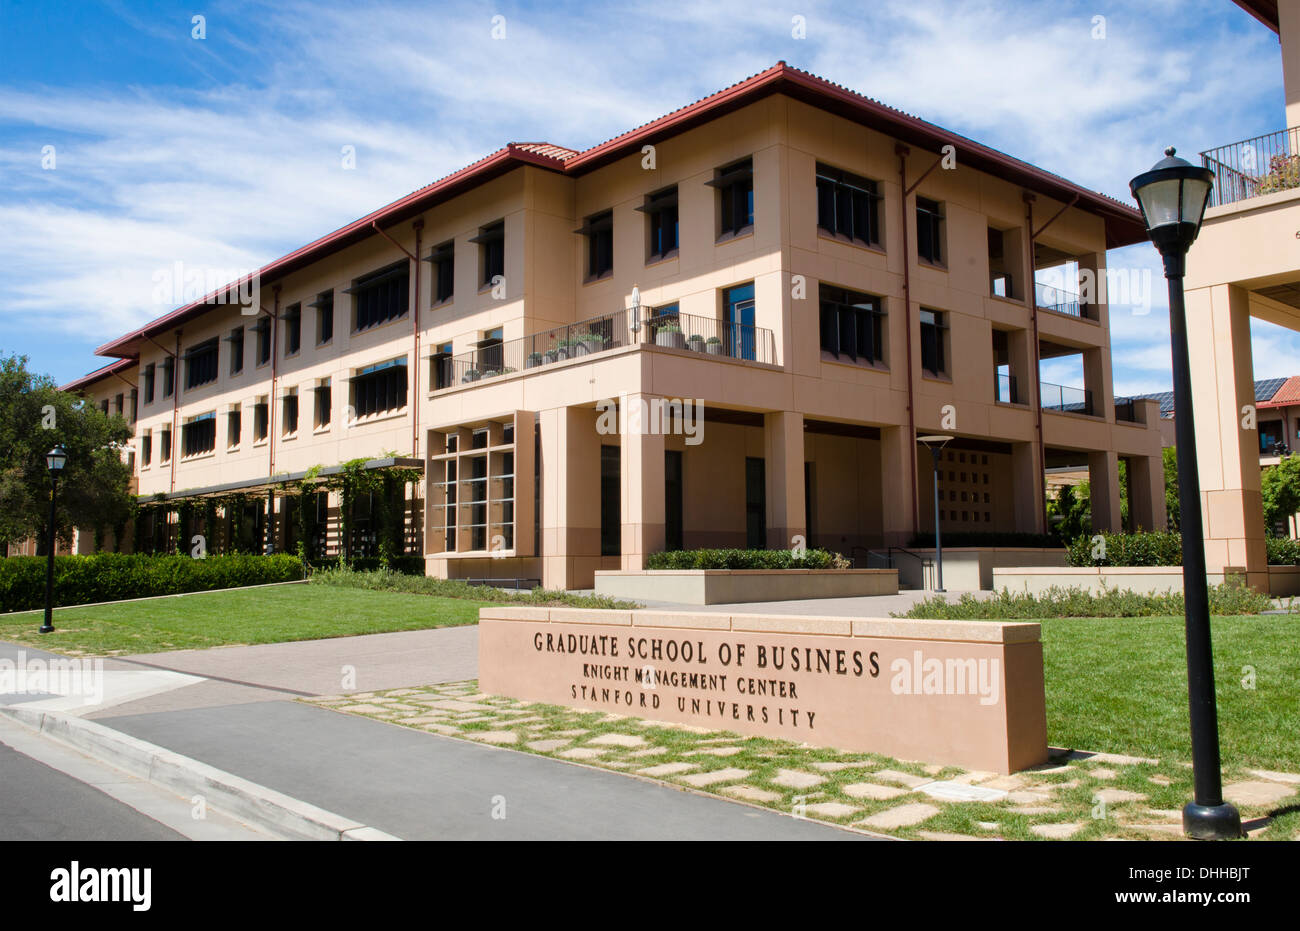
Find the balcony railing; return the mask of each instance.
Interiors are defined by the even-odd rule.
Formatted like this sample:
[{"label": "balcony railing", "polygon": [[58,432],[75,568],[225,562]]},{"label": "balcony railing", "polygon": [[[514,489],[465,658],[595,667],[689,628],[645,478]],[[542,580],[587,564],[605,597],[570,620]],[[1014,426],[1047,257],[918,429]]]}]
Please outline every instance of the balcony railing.
[{"label": "balcony railing", "polygon": [[1056,287],[1035,282],[1035,293],[1036,303],[1039,308],[1077,317],[1087,318],[1086,307],[1081,303],[1079,295]]},{"label": "balcony railing", "polygon": [[1040,385],[1040,401],[1042,409],[1070,413],[1094,415],[1092,393],[1090,389],[1064,386],[1043,382]]},{"label": "balcony railing", "polygon": [[435,359],[433,384],[435,389],[452,387],[637,344],[650,344],[697,351],[709,355],[771,363],[775,362],[775,340],[772,330],[722,320],[677,313],[650,316],[627,309],[536,333],[521,338],[479,347],[467,353]]},{"label": "balcony railing", "polygon": [[1137,409],[1137,402],[1134,398],[1124,397],[1117,397],[1114,399],[1115,405],[1115,418],[1117,422],[1123,422],[1136,423],[1140,422]]},{"label": "balcony railing", "polygon": [[997,373],[995,377],[995,401],[1002,403],[1016,404],[1020,403],[1017,381],[1014,375],[1003,373]]},{"label": "balcony railing", "polygon": [[1215,172],[1209,205],[1213,206],[1227,204],[1300,186],[1300,126],[1201,152],[1202,165]]}]

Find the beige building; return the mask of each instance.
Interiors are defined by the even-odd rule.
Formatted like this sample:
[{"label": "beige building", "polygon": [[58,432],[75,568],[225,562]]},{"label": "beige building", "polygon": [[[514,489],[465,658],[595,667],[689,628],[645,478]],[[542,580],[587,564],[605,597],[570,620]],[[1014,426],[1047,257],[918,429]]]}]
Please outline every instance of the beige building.
[{"label": "beige building", "polygon": [[[1158,404],[1112,396],[1107,306],[1061,288],[1086,272],[1104,276],[1107,250],[1144,239],[1140,214],[1126,205],[783,63],[582,153],[548,144],[513,144],[261,269],[258,300],[241,309],[228,289],[187,305],[97,350],[123,360],[121,372],[77,385],[101,404],[131,371],[138,386],[136,471],[143,500],[182,501],[244,492],[254,529],[287,546],[305,534],[279,482],[362,457],[376,468],[418,468],[424,477],[405,488],[404,538],[434,576],[538,579],[548,586],[590,587],[595,569],[641,569],[646,555],[669,547],[790,547],[798,536],[865,562],[868,551],[903,545],[934,526],[932,464],[917,435],[952,434],[940,471],[940,518],[946,533],[1044,532],[1044,474],[1049,467],[1087,467],[1095,527],[1119,529],[1118,460],[1127,459],[1135,523],[1165,526]],[[340,540],[336,493],[319,499],[320,549],[364,551],[374,540]],[[1040,359],[1078,355],[1083,385],[1040,385]]]},{"label": "beige building", "polygon": [[1267,558],[1260,486],[1261,425],[1280,419],[1276,410],[1265,409],[1255,399],[1249,320],[1254,317],[1292,329],[1300,328],[1300,261],[1296,254],[1300,214],[1300,1],[1236,0],[1237,4],[1280,36],[1286,101],[1285,129],[1200,153],[1202,164],[1216,172],[1214,186],[1200,235],[1187,257],[1186,295],[1198,458],[1203,498],[1207,567],[1212,574],[1227,567],[1245,568],[1252,585],[1267,588]]}]

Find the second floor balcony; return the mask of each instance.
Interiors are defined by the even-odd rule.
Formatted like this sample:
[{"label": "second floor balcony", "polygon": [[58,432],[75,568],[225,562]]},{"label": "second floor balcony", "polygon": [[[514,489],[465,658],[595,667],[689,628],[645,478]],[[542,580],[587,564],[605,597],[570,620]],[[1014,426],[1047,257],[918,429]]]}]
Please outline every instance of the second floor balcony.
[{"label": "second floor balcony", "polygon": [[1200,153],[1203,166],[1211,169],[1215,173],[1208,206],[1221,206],[1289,189],[1300,187],[1300,126],[1278,131],[1209,150]]},{"label": "second floor balcony", "polygon": [[511,340],[484,343],[467,353],[434,357],[433,389],[437,390],[464,385],[631,346],[644,345],[697,352],[705,356],[776,364],[775,339],[772,330],[721,319],[674,312],[657,314],[648,308],[639,310],[626,309]]}]

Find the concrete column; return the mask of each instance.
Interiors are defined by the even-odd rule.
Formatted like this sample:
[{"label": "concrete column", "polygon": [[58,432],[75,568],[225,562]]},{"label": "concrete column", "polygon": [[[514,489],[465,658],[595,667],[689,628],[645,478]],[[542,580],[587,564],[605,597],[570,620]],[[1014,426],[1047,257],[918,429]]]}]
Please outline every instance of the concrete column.
[{"label": "concrete column", "polygon": [[640,423],[630,415],[625,421],[626,430],[621,434],[621,566],[623,570],[639,571],[645,568],[644,559],[649,554],[662,551],[665,547],[665,479],[664,474],[665,440],[663,431],[655,428],[650,406],[655,399],[642,395],[630,395],[627,399],[628,406],[641,405],[642,415]]},{"label": "concrete column", "polygon": [[1151,457],[1135,456],[1126,459],[1128,488],[1130,502],[1129,525],[1133,531],[1165,531],[1167,526],[1163,465],[1162,457],[1157,456]]},{"label": "concrete column", "polygon": [[[907,546],[915,532],[912,521],[912,493],[907,480],[915,481],[911,457],[913,442],[910,430],[906,427],[883,427],[881,432],[879,476],[886,486],[881,493],[881,523],[882,541],[885,546]],[[918,463],[922,462],[922,454],[928,459],[928,453],[922,450],[918,452]],[[928,491],[931,486],[926,483],[925,487]],[[930,468],[928,460],[924,466]]]},{"label": "concrete column", "polygon": [[765,414],[764,441],[767,511],[767,546],[772,549],[790,549],[794,535],[807,536],[804,477],[804,423],[802,413],[786,411]]},{"label": "concrete column", "polygon": [[1091,517],[1091,528],[1093,533],[1118,532],[1122,529],[1118,474],[1118,456],[1113,450],[1088,453]]},{"label": "concrete column", "polygon": [[543,585],[548,588],[589,587],[594,584],[594,571],[600,560],[600,437],[596,432],[594,411],[580,408],[558,408],[539,412],[541,444],[541,544]]},{"label": "concrete column", "polygon": [[1108,309],[1106,285],[1106,253],[1087,253],[1074,257],[1078,265],[1079,279],[1078,286],[1082,311],[1091,319],[1096,320],[1104,327],[1108,327]]},{"label": "concrete column", "polygon": [[1016,532],[1041,534],[1046,532],[1044,508],[1044,478],[1040,469],[1040,460],[1036,444],[1029,442],[1012,443],[1011,462],[1013,499],[1010,503],[1014,514]]},{"label": "concrete column", "polygon": [[1277,5],[1279,28],[1279,37],[1281,45],[1287,120],[1286,127],[1300,126],[1300,8],[1291,0],[1284,0]]},{"label": "concrete column", "polygon": [[1237,286],[1221,285],[1186,292],[1190,361],[1197,450],[1202,495],[1207,572],[1216,573],[1227,567],[1245,568],[1248,584],[1265,591],[1268,585],[1267,564],[1260,478],[1259,453],[1251,352],[1248,293]]}]

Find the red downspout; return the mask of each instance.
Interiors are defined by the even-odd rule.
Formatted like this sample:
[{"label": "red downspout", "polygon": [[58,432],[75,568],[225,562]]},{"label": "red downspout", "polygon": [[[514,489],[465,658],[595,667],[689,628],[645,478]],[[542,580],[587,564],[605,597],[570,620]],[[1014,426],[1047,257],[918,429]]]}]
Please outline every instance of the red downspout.
[{"label": "red downspout", "polygon": [[270,348],[272,369],[271,374],[271,387],[267,413],[269,446],[268,492],[266,540],[274,548],[275,534],[274,490],[269,481],[275,474],[274,465],[276,426],[275,428],[276,396],[278,370],[277,335],[278,331],[279,301],[281,285],[277,283],[272,288],[274,297],[273,310],[271,317]]},{"label": "red downspout", "polygon": [[170,492],[175,492],[175,469],[177,458],[177,447],[179,442],[178,415],[180,368],[180,347],[182,330],[178,329],[176,333],[176,349],[173,355],[172,376],[173,415],[172,422],[170,460]]},{"label": "red downspout", "polygon": [[413,328],[412,387],[412,396],[410,400],[412,416],[412,458],[418,458],[418,416],[420,397],[419,390],[420,376],[420,313],[421,309],[420,286],[420,268],[421,236],[424,223],[423,218],[417,218],[413,224],[415,232],[414,274]]},{"label": "red downspout", "polygon": [[1049,528],[1045,487],[1045,451],[1041,394],[1041,365],[1037,303],[1036,298],[1033,217],[1032,205],[1035,198],[1033,194],[1024,191],[1023,195],[1026,205],[1026,227],[1027,293],[1026,300],[1029,306],[1033,336],[1034,400],[1036,407],[1036,428],[1039,452],[1039,469],[1035,487],[1039,496],[1043,531]]},{"label": "red downspout", "polygon": [[907,353],[908,403],[908,433],[911,470],[909,482],[912,500],[912,534],[919,533],[919,512],[914,391],[914,368],[912,342],[910,283],[910,250],[908,245],[906,159],[911,149],[900,143],[895,146],[899,156],[901,224],[903,263],[904,319]]}]

